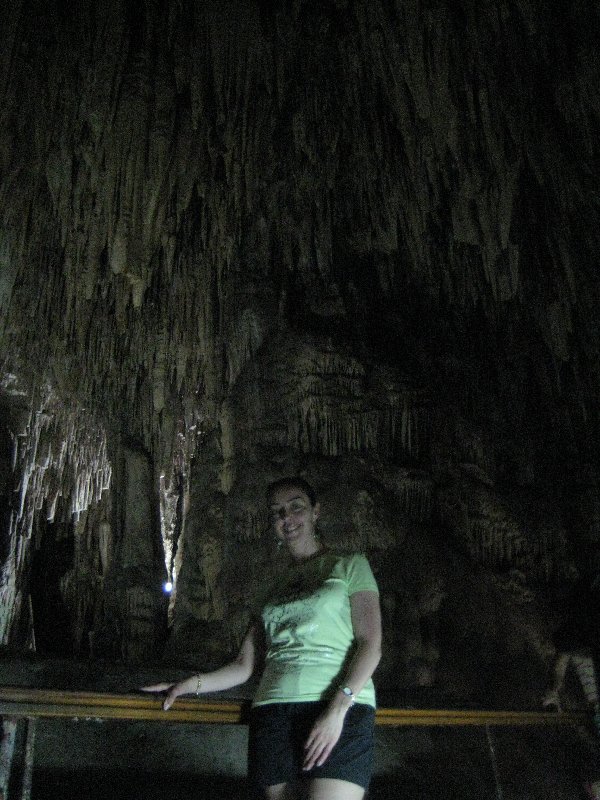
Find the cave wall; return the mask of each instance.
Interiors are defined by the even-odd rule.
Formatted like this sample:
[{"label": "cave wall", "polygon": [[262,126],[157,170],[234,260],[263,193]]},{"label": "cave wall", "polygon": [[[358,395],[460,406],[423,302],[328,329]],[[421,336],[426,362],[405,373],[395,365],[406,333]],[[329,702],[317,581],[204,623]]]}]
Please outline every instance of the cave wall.
[{"label": "cave wall", "polygon": [[[0,272],[2,424],[10,443],[1,456],[7,489],[1,642],[17,642],[15,631],[33,627],[23,608],[34,554],[55,524],[65,524],[73,543],[60,588],[71,615],[73,652],[142,660],[162,653],[174,659],[219,658],[239,641],[262,570],[278,569],[261,500],[265,481],[298,470],[316,483],[324,501],[323,537],[331,547],[359,547],[370,554],[382,584],[387,650],[380,681],[482,687],[482,667],[534,664],[533,683],[548,661],[553,589],[573,579],[600,532],[598,384],[599,380],[597,138],[599,115],[598,8],[590,1],[543,9],[524,0],[479,3],[412,0],[170,3],[83,0],[73,9],[58,0],[19,0],[6,11],[0,67]],[[170,602],[161,591],[165,577],[176,577]]]}]

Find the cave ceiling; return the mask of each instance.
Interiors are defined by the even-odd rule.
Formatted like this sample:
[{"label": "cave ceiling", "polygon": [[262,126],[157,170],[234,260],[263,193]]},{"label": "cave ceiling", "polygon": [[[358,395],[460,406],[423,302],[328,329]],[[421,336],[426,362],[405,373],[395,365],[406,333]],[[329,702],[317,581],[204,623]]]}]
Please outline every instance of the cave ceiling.
[{"label": "cave ceiling", "polygon": [[62,394],[116,419],[124,417],[149,441],[162,413],[175,399],[214,404],[242,366],[243,350],[256,349],[272,329],[299,318],[333,332],[341,326],[379,337],[378,345],[415,328],[414,317],[426,309],[447,309],[450,330],[476,307],[490,329],[529,325],[557,363],[576,362],[597,385],[598,218],[597,153],[599,70],[597,51],[598,10],[592,2],[554,11],[525,2],[444,3],[438,2],[127,3],[114,0],[74,3],[21,0],[5,11],[0,73],[3,96],[0,136],[2,350],[7,373],[49,382]]},{"label": "cave ceiling", "polygon": [[[219,436],[219,477],[196,484],[228,493],[261,449],[279,453],[279,467],[299,467],[287,450],[322,461],[312,467],[325,479],[323,460],[376,451],[379,485],[393,485],[388,464],[401,465],[417,521],[430,514],[432,482],[453,459],[479,488],[465,490],[473,515],[495,528],[503,555],[535,550],[539,575],[551,571],[552,546],[536,520],[537,544],[528,544],[515,520],[531,513],[517,491],[491,512],[486,489],[499,475],[521,487],[569,473],[590,507],[597,535],[599,338],[600,172],[600,10],[591,0],[555,6],[520,0],[424,0],[222,1],[16,0],[3,10],[0,70],[0,353],[2,395],[20,473],[18,517],[28,532],[42,506],[51,520],[58,501],[75,517],[103,497],[115,472],[114,440],[133,442],[152,455],[163,478],[166,465],[188,465],[200,440],[210,454],[215,430]],[[437,493],[437,507],[459,527],[464,505],[457,490]],[[374,513],[357,484],[355,519]],[[489,464],[494,447],[502,469]],[[208,476],[213,462],[201,456]]]}]

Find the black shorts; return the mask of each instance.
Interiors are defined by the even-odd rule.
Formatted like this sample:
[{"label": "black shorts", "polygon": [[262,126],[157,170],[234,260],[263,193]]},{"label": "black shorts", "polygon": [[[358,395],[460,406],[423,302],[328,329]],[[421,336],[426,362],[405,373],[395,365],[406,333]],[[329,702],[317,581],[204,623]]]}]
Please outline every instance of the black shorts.
[{"label": "black shorts", "polygon": [[302,779],[330,778],[348,781],[367,789],[370,780],[373,766],[375,710],[369,705],[357,703],[347,711],[341,736],[323,765],[314,767],[309,771],[303,771],[304,746],[314,722],[326,706],[326,702],[302,702],[298,703],[272,703],[254,707],[250,713],[248,759],[248,773],[251,784],[258,789]]}]

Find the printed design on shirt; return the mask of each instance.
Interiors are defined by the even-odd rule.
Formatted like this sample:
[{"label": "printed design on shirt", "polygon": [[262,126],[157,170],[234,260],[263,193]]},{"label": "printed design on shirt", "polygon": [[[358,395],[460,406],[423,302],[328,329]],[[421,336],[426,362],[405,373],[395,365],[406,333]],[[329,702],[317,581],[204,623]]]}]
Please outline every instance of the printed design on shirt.
[{"label": "printed design on shirt", "polygon": [[312,586],[307,586],[305,581],[301,580],[295,583],[288,584],[285,589],[276,599],[265,606],[263,614],[270,640],[275,643],[279,637],[283,636],[287,644],[298,638],[298,631],[302,628],[302,636],[316,632],[319,627],[318,607],[332,589],[323,585],[321,580],[314,582]]},{"label": "printed design on shirt", "polygon": [[273,606],[307,599],[318,592],[327,576],[315,575],[307,575],[301,571],[294,571],[288,578],[279,589],[274,590],[267,601],[267,606]]}]

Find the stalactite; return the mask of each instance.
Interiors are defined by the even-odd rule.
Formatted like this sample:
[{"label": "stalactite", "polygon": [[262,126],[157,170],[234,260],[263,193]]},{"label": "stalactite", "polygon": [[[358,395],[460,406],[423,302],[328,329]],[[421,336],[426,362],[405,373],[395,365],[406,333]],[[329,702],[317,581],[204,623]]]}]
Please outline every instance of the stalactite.
[{"label": "stalactite", "polygon": [[159,461],[163,466],[163,471],[159,477],[159,501],[160,525],[167,580],[172,584],[168,610],[169,621],[172,622],[176,602],[179,572],[183,561],[185,521],[189,502],[191,463],[203,433],[197,428],[197,420],[192,416],[187,419],[178,419],[176,431],[160,454]]},{"label": "stalactite", "polygon": [[[334,350],[326,340],[281,340],[277,336],[264,342],[263,350],[266,361],[259,369],[258,384],[251,403],[241,418],[236,417],[236,424],[247,428],[249,440],[259,445],[286,446],[293,442],[304,453],[317,453],[332,457],[350,453],[377,453],[398,462],[406,458],[417,461],[425,456],[430,424],[428,402],[423,392],[407,385],[401,374],[383,378],[378,374],[367,377],[366,368],[358,359]],[[263,374],[268,377],[264,384],[261,379]]]},{"label": "stalactite", "polygon": [[178,506],[181,501],[181,488],[177,480],[180,476],[172,475],[173,482],[168,484],[164,474],[159,477],[161,532],[163,544],[166,572],[169,581],[173,577],[174,569],[174,557],[177,544],[176,537],[178,522]]},{"label": "stalactite", "polygon": [[399,474],[394,490],[400,501],[402,512],[410,519],[424,522],[431,518],[433,506],[433,482],[428,475]]},{"label": "stalactite", "polygon": [[235,326],[226,339],[228,374],[228,382],[230,386],[234,385],[244,367],[257,353],[263,341],[263,331],[260,319],[249,309],[244,309],[235,322]]},{"label": "stalactite", "polygon": [[[58,497],[69,499],[70,513],[76,518],[93,503],[98,503],[110,484],[111,466],[108,460],[105,433],[85,411],[76,406],[69,408],[62,405],[48,390],[38,401],[33,400],[31,413],[25,433],[19,435],[20,443],[16,453],[15,470],[20,477],[18,489],[19,498],[17,518],[22,537],[28,538],[31,534],[31,526],[34,511],[40,511],[45,504],[47,520],[53,521],[56,510]],[[60,443],[60,449],[53,451],[54,443]]]},{"label": "stalactite", "polygon": [[[130,275],[118,293],[133,291],[132,303],[139,306],[150,279],[150,252],[160,246],[167,217],[157,198],[157,186],[169,185],[168,197],[182,176],[169,173],[169,158],[181,144],[169,153],[167,143],[173,131],[174,84],[181,92],[188,81],[194,87],[192,108],[204,108],[207,91],[206,62],[183,57],[177,77],[170,77],[163,50],[159,50],[158,69],[150,86],[143,49],[129,65],[124,80],[118,75],[126,60],[124,25],[116,4],[93,44],[96,61],[89,68],[89,95],[84,95],[82,106],[92,135],[84,152],[89,171],[77,171],[77,181],[90,180],[99,207],[89,218],[97,226],[86,238],[90,251],[84,256],[81,244],[65,249],[80,254],[69,263],[87,263],[83,296],[89,299],[96,269],[92,262],[102,250],[98,231],[111,227],[115,231],[110,259],[116,273]],[[472,169],[457,188],[455,241],[481,246],[483,240],[482,276],[496,299],[515,295],[517,254],[499,260],[499,253],[514,253],[507,239],[516,175],[514,163],[504,170],[498,156],[505,144],[497,133],[503,128],[493,120],[489,99],[492,86],[481,88],[476,98],[468,94],[463,109],[448,90],[450,55],[454,42],[440,30],[452,31],[452,22],[441,9],[424,16],[418,3],[416,17],[424,22],[420,28],[406,10],[406,47],[391,37],[385,24],[374,30],[373,21],[383,14],[377,9],[355,8],[358,49],[351,39],[338,42],[342,62],[351,65],[350,75],[366,68],[355,57],[362,47],[369,53],[372,73],[362,75],[387,95],[389,106],[401,121],[407,119],[406,106],[412,102],[429,135],[425,145],[410,137],[410,126],[403,124],[404,148],[415,175],[423,174],[426,191],[417,193],[420,218],[402,231],[408,238],[425,227],[424,221],[440,201],[439,176],[428,166],[437,152],[448,146],[457,160],[465,157],[455,131],[462,114],[466,114],[470,125],[480,124],[497,180],[486,161],[478,165],[474,153],[468,153]],[[233,154],[240,151],[244,165],[253,163],[248,132],[253,84],[263,79],[268,87],[269,50],[261,39],[256,13],[249,7],[236,37],[214,8],[204,20],[201,13],[191,26],[203,45],[207,36],[222,40],[225,46],[212,48],[213,88],[218,99],[217,119],[224,123],[220,145],[207,154],[215,165],[223,157],[227,178],[235,188],[233,206],[225,211],[227,218],[244,207],[243,192],[252,193],[256,189],[246,181],[243,189],[232,173],[239,161]],[[369,220],[369,234],[365,230],[364,241],[384,252],[395,251],[402,204],[397,193],[398,183],[381,175],[381,187],[374,193],[370,181],[355,196],[366,204],[355,217]],[[394,146],[374,112],[352,121],[359,151],[380,156]],[[310,248],[315,241],[319,273],[327,275],[331,261],[329,228],[321,216],[314,231],[309,226],[298,242],[302,252],[301,262],[310,270]],[[332,107],[329,95],[317,84],[315,91],[322,92],[325,104],[319,103],[321,125],[320,138],[330,136],[326,173],[334,174],[340,127],[322,125],[323,112],[334,115],[350,97],[355,104],[355,84],[343,84],[338,104]],[[316,165],[316,118],[309,104],[297,111],[294,120],[298,149]],[[211,215],[218,223],[211,238],[224,264],[230,261],[231,224],[225,224],[218,183],[205,189],[218,192],[213,198],[204,194],[216,212]],[[68,193],[60,187],[67,177],[63,168],[55,174],[53,198],[58,209],[69,211]],[[73,211],[77,220],[84,215],[86,184],[75,183]],[[146,148],[152,169],[149,181],[140,182],[141,146]],[[101,139],[105,120],[116,114],[117,123],[111,137]],[[199,112],[192,113],[192,129],[205,131],[206,122]],[[355,175],[360,182],[364,174],[379,174],[375,164],[368,163]],[[415,269],[433,263],[419,250],[414,259]],[[99,173],[102,162],[121,165],[105,175]],[[330,209],[330,202],[317,198],[315,209]],[[280,30],[291,36],[284,16],[280,17]],[[469,26],[466,41],[476,38],[476,31]],[[465,239],[464,227],[470,219],[473,227]],[[172,13],[169,24],[179,28],[180,22]],[[280,233],[282,242],[297,224]],[[107,159],[108,152],[120,153],[120,159]],[[122,90],[119,101],[115,86],[121,80]],[[80,278],[74,272],[68,281],[76,284]],[[505,273],[504,262],[511,264],[512,273]],[[120,205],[106,205],[120,196]],[[280,72],[285,75],[288,65],[283,63]],[[68,105],[72,115],[81,112]]]},{"label": "stalactite", "polygon": [[423,395],[409,388],[406,389],[395,387],[395,391],[387,390],[384,401],[379,401],[383,407],[380,414],[378,445],[380,451],[398,459],[403,458],[419,459],[425,444],[426,436],[429,423],[428,412]]},{"label": "stalactite", "polygon": [[[49,522],[54,521],[58,510],[76,520],[92,506],[100,502],[110,485],[111,467],[107,453],[105,431],[81,406],[64,404],[46,385],[43,390],[29,395],[29,412],[12,415],[13,454],[12,461],[17,496],[9,520],[9,530],[5,532],[10,543],[8,557],[3,565],[0,591],[6,613],[0,615],[0,641],[6,644],[10,638],[12,629],[19,616],[23,600],[18,588],[32,555],[34,521],[43,514]],[[85,608],[90,600],[90,592],[83,589],[79,591],[65,585],[65,590],[74,601],[74,607]],[[90,545],[87,549],[94,559],[95,548]],[[74,591],[80,592],[75,599]]]},{"label": "stalactite", "polygon": [[[448,5],[412,0],[390,6],[380,0],[352,0],[343,5],[343,27],[332,25],[326,4],[293,2],[272,11],[265,2],[148,4],[133,25],[125,0],[81,0],[71,15],[58,15],[42,2],[31,19],[18,2],[5,9],[5,46],[0,52],[0,380],[3,388],[11,375],[25,376],[40,396],[31,401],[32,415],[15,435],[14,462],[19,475],[19,503],[10,529],[11,553],[2,575],[2,599],[15,609],[22,602],[12,576],[26,563],[35,516],[69,514],[81,523],[111,483],[103,423],[140,441],[163,479],[163,541],[167,569],[176,575],[175,505],[185,496],[191,452],[205,431],[220,430],[220,490],[226,495],[235,489],[240,464],[272,463],[350,458],[392,463],[398,470],[392,491],[407,518],[426,523],[432,516],[432,484],[418,472],[428,466],[432,405],[468,405],[479,389],[478,365],[492,361],[480,395],[489,407],[472,411],[478,427],[460,418],[435,466],[436,475],[471,483],[472,499],[441,500],[441,517],[476,562],[546,580],[558,575],[563,532],[527,524],[527,513],[514,509],[494,482],[502,460],[488,439],[503,423],[537,443],[526,398],[499,396],[517,375],[523,392],[535,383],[541,407],[565,428],[569,452],[596,465],[585,435],[594,422],[599,356],[596,271],[600,229],[593,177],[598,171],[595,136],[600,116],[598,59],[584,20],[597,12],[589,1],[563,12],[508,0]],[[365,493],[353,504],[356,546],[382,547],[394,538]],[[139,587],[129,587],[130,656],[142,657],[156,603]],[[77,640],[94,593],[80,576],[91,565],[84,557],[62,587],[76,610]],[[252,508],[235,523],[240,543],[264,540],[263,513]],[[545,451],[519,454],[514,482],[534,486]],[[113,532],[106,519],[86,533],[99,548],[102,575],[108,570]],[[485,351],[486,342],[458,336],[473,318],[481,335],[514,337],[514,348]],[[560,394],[562,373],[583,375],[572,398]],[[205,581],[215,615],[215,572],[207,558]],[[401,366],[390,378],[377,374],[379,360]],[[435,374],[441,364],[455,377],[456,392]],[[562,18],[574,32],[572,49],[563,43]],[[454,364],[437,359],[435,349],[453,349]],[[418,321],[415,299],[431,314]],[[243,384],[251,372],[256,386],[246,392]]]},{"label": "stalactite", "polygon": [[160,335],[154,361],[153,372],[153,407],[155,412],[160,412],[164,409],[165,401],[167,370],[166,355],[167,337],[167,333],[164,329]]},{"label": "stalactite", "polygon": [[18,553],[24,541],[18,534],[17,515],[13,512],[10,516],[9,528],[8,532],[9,552],[7,557],[1,568],[0,575],[0,645],[9,645],[15,622],[19,619],[22,601],[22,594],[19,588],[20,579],[23,572],[22,559]]},{"label": "stalactite", "polygon": [[[540,186],[568,186],[569,161],[555,141],[556,126],[544,126],[547,138],[539,144],[531,134],[544,110],[528,101],[545,58],[529,47],[530,38],[548,35],[539,24],[534,33],[508,0],[463,30],[460,14],[414,2],[399,6],[399,26],[391,26],[382,3],[352,3],[343,35],[331,39],[327,29],[299,24],[293,9],[280,10],[269,34],[263,29],[257,4],[238,4],[227,14],[217,2],[194,7],[189,20],[180,6],[145,16],[143,38],[133,42],[122,2],[111,0],[89,25],[92,5],[86,1],[70,21],[46,19],[49,36],[8,25],[14,36],[34,36],[40,63],[27,64],[15,44],[13,61],[2,59],[0,78],[7,90],[0,200],[13,198],[18,175],[36,189],[3,206],[0,234],[9,292],[15,276],[26,279],[42,245],[60,272],[38,298],[12,290],[21,318],[32,313],[51,334],[44,345],[18,324],[6,341],[6,349],[60,361],[60,343],[66,339],[77,348],[68,373],[76,391],[100,406],[118,413],[127,395],[154,392],[138,354],[152,340],[156,365],[177,363],[177,391],[190,395],[202,384],[214,411],[224,390],[220,333],[228,332],[228,381],[233,381],[263,336],[250,319],[222,302],[245,241],[264,254],[264,264],[281,263],[281,276],[299,270],[304,285],[331,288],[335,241],[344,236],[352,252],[386,254],[377,264],[383,287],[392,290],[406,271],[457,303],[481,302],[483,309],[523,296],[525,264],[516,233],[515,205],[525,164],[532,168]],[[538,316],[539,333],[559,360],[572,354],[572,305],[580,299],[580,281],[574,273],[568,226],[576,224],[577,194],[555,190],[564,222],[548,232],[546,249],[552,260],[552,286]],[[570,147],[590,157],[592,121],[600,105],[595,81],[586,81],[583,67],[595,73],[584,40],[567,76],[557,77],[554,111],[578,131]],[[177,290],[170,292],[161,326],[172,333],[167,340],[149,338],[152,285],[163,274]],[[500,84],[495,59],[484,60],[478,42],[489,35],[501,41],[509,82]],[[158,391],[154,408],[137,397],[140,428],[150,436],[164,402]],[[26,147],[11,147],[19,114],[35,133]],[[194,318],[201,321],[191,349],[186,334]],[[108,297],[115,311],[97,318],[98,306]],[[195,248],[186,248],[190,223],[198,237]],[[290,145],[280,158],[278,135],[287,135]],[[172,325],[183,305],[185,324]],[[61,295],[65,306],[55,314]]]},{"label": "stalactite", "polygon": [[330,456],[334,456],[350,452],[362,452],[374,449],[377,441],[377,416],[371,412],[364,412],[328,398],[310,397],[304,399],[299,405],[296,420],[290,419],[289,440],[296,442],[301,452],[312,452]]},{"label": "stalactite", "polygon": [[[569,578],[572,568],[572,563],[568,556],[568,534],[560,524],[543,521],[550,517],[536,508],[528,509],[510,505],[491,485],[470,482],[463,485],[458,492],[458,499],[447,502],[450,498],[440,497],[441,517],[450,527],[454,535],[465,546],[473,560],[493,569],[507,570],[511,569],[521,571],[529,581],[544,583]],[[542,496],[531,499],[534,504],[542,504]]]}]

